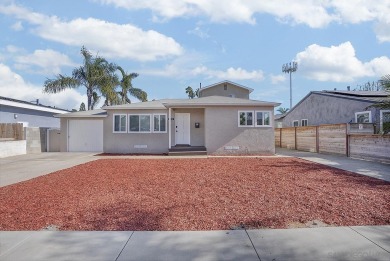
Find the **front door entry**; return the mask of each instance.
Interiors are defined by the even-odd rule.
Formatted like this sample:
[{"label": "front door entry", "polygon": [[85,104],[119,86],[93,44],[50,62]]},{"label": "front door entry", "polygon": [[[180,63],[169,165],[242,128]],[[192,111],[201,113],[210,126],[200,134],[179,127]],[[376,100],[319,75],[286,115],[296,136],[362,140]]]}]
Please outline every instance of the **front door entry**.
[{"label": "front door entry", "polygon": [[190,145],[190,113],[175,113],[175,143],[178,144],[183,144]]}]

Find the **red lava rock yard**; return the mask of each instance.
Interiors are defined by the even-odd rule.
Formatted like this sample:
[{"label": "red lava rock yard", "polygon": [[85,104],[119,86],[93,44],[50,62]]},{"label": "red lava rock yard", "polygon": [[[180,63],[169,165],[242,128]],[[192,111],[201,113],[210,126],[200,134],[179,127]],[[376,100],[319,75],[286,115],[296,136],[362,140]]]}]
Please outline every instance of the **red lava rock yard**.
[{"label": "red lava rock yard", "polygon": [[0,188],[1,204],[0,209],[0,230],[38,230],[48,227],[55,227],[61,230],[209,230],[232,229],[243,226],[247,228],[286,228],[294,224],[304,224],[313,220],[317,220],[331,226],[364,225],[390,225],[390,183],[294,158],[238,158],[168,159],[101,159],[20,183]]}]

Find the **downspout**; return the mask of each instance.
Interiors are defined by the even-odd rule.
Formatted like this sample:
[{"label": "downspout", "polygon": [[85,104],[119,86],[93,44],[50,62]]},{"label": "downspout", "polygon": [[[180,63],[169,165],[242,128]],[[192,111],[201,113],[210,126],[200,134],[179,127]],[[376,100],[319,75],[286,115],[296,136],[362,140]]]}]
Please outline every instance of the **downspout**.
[{"label": "downspout", "polygon": [[171,148],[171,130],[172,122],[171,113],[171,109],[169,106],[168,120],[169,118],[168,123],[169,121],[168,131],[169,147],[170,150]]}]

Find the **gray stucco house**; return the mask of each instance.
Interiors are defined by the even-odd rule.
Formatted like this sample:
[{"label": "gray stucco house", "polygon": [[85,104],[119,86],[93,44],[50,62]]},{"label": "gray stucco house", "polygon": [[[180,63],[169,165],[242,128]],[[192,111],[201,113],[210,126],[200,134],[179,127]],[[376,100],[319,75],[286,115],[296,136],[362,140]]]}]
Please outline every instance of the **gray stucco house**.
[{"label": "gray stucco house", "polygon": [[379,102],[388,98],[389,94],[383,91],[335,91],[313,91],[308,94],[289,111],[281,115],[275,115],[275,127],[312,126],[324,124],[355,123],[375,123],[378,131],[383,130],[383,122],[390,122],[390,110],[383,110],[369,106]]},{"label": "gray stucco house", "polygon": [[120,105],[106,106],[99,110],[71,113],[57,116],[61,119],[61,151],[102,151],[106,153],[133,153],[160,154],[182,150],[200,150],[210,154],[253,154],[264,153],[271,154],[275,153],[273,117],[275,107],[280,105],[279,103],[250,100],[248,95],[254,90],[229,81],[225,81],[205,87],[200,90],[200,98],[190,99],[166,99]]},{"label": "gray stucco house", "polygon": [[0,123],[23,123],[23,127],[37,127],[56,128],[60,128],[60,120],[53,116],[58,114],[69,113],[69,111],[53,107],[43,105],[39,103],[39,99],[33,102],[29,102],[0,96]]}]

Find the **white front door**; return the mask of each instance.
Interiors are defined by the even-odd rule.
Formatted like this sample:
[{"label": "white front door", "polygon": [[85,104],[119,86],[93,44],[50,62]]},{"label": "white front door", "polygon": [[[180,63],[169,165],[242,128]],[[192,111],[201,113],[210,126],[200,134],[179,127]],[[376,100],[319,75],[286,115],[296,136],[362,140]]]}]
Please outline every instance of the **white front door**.
[{"label": "white front door", "polygon": [[175,143],[178,144],[190,144],[190,113],[175,113]]}]

